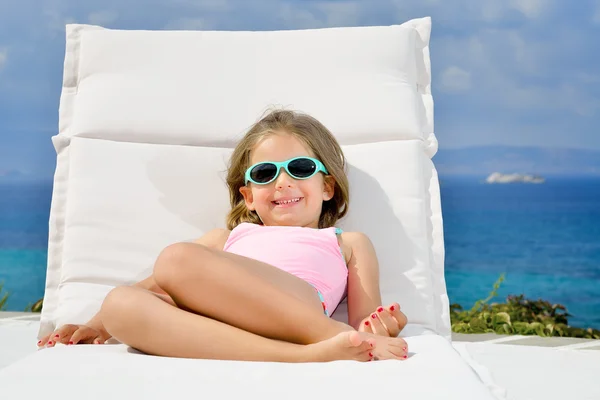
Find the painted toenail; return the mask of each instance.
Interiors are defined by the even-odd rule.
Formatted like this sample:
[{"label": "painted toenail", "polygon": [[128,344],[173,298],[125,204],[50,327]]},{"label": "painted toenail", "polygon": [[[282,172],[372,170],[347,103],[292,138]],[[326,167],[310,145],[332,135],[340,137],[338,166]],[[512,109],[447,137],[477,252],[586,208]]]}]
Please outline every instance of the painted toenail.
[{"label": "painted toenail", "polygon": [[364,324],[365,326],[369,326],[370,325],[369,321],[365,321]]},{"label": "painted toenail", "polygon": [[390,308],[391,311],[394,311],[395,310],[395,306],[392,305]]},{"label": "painted toenail", "polygon": [[381,312],[379,313],[383,312],[383,307],[379,307],[377,310],[377,312]]},{"label": "painted toenail", "polygon": [[374,319],[376,319],[377,318],[377,314],[374,313],[370,316]]}]

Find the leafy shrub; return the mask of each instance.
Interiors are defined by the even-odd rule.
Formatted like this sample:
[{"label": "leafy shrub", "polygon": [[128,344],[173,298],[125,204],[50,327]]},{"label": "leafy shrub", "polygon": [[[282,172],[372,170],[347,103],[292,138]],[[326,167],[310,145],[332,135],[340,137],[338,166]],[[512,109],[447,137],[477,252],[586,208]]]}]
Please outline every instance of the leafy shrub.
[{"label": "leafy shrub", "polygon": [[[3,289],[3,283],[0,283],[0,311],[4,310],[6,308],[6,304],[9,296],[9,293],[7,292],[2,295]],[[42,307],[43,303],[43,298],[34,303],[33,305],[28,305],[25,310],[27,312],[41,312]]]},{"label": "leafy shrub", "polygon": [[528,300],[522,295],[509,295],[505,303],[496,303],[488,304],[490,300],[497,296],[497,291],[504,279],[503,273],[498,280],[494,283],[492,291],[486,299],[478,300],[470,310],[464,310],[459,304],[451,304],[450,309],[452,331],[459,333],[486,333],[490,332],[500,334],[538,335],[544,337],[552,336],[585,338],[592,339],[600,339],[600,330],[590,328],[585,329],[568,326],[568,320],[569,314],[565,306],[558,304],[553,304],[544,300]]},{"label": "leafy shrub", "polygon": [[9,293],[4,293],[6,294],[2,295],[3,289],[3,283],[0,283],[0,311],[4,309],[5,309],[6,301],[7,303]]},{"label": "leafy shrub", "polygon": [[28,305],[25,310],[27,312],[35,312],[40,313],[42,309],[43,303],[43,298],[34,303],[33,305]]}]

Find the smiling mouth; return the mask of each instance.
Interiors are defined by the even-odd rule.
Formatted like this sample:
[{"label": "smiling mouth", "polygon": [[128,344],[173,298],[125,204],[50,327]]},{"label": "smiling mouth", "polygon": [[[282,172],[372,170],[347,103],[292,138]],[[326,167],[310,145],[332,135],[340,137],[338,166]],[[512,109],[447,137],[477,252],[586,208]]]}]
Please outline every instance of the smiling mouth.
[{"label": "smiling mouth", "polygon": [[273,201],[272,203],[276,205],[289,205],[297,203],[301,200],[302,200],[302,197],[298,197],[296,198],[292,198],[290,199]]}]

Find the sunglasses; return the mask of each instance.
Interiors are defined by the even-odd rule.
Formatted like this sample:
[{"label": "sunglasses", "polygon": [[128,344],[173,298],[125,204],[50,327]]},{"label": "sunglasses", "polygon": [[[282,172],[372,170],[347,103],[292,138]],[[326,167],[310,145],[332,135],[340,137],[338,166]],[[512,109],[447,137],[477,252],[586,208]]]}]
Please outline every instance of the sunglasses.
[{"label": "sunglasses", "polygon": [[288,174],[295,179],[307,179],[313,176],[319,172],[323,172],[327,176],[328,172],[324,165],[318,160],[310,157],[297,157],[281,162],[266,161],[257,163],[249,167],[245,174],[245,185],[249,182],[260,185],[268,184],[274,181],[279,175],[281,168],[284,168]]}]

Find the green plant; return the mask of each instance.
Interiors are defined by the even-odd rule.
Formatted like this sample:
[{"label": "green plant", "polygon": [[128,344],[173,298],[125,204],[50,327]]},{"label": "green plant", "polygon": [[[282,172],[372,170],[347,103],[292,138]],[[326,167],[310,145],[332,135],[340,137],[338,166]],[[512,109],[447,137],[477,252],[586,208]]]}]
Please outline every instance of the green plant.
[{"label": "green plant", "polygon": [[25,312],[37,312],[37,313],[41,312],[43,304],[43,298],[37,301],[32,305],[28,305],[25,310]]},{"label": "green plant", "polygon": [[590,328],[585,329],[568,326],[568,320],[569,314],[565,306],[558,304],[553,304],[544,300],[528,300],[522,295],[509,295],[505,303],[496,303],[488,304],[490,300],[497,296],[497,292],[504,279],[503,273],[494,284],[493,289],[486,299],[478,300],[470,310],[464,310],[459,304],[451,304],[450,309],[452,331],[459,333],[483,333],[494,332],[500,334],[511,334],[547,336],[573,337],[595,339],[600,339],[600,330]]},{"label": "green plant", "polygon": [[2,296],[3,287],[3,283],[0,283],[0,311],[4,309],[9,296],[9,294],[8,292],[3,295]]}]

